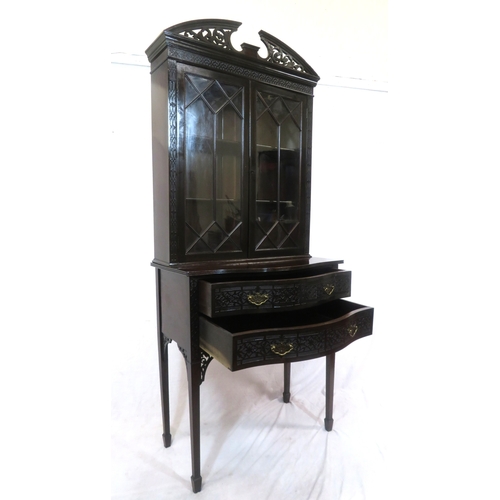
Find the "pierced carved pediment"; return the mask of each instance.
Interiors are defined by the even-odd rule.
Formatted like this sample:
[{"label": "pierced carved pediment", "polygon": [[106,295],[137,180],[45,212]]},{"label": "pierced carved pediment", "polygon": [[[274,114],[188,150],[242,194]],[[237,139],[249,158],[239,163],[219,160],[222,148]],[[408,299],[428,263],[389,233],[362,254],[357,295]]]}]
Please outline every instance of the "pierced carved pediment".
[{"label": "pierced carved pediment", "polygon": [[173,33],[184,36],[191,39],[217,46],[226,50],[235,51],[230,40],[232,33],[236,31],[241,24],[240,22],[216,19],[203,19],[182,23],[171,27],[166,30]]},{"label": "pierced carved pediment", "polygon": [[303,58],[292,49],[275,37],[263,31],[259,31],[259,36],[266,47],[268,51],[267,61],[302,73],[317,76],[316,72],[312,68]]},{"label": "pierced carved pediment", "polygon": [[243,52],[236,50],[231,43],[231,35],[236,32],[241,23],[235,21],[216,19],[203,19],[178,24],[167,29],[166,31],[178,35],[225,50],[236,53],[252,54],[254,58],[275,65],[306,75],[312,76],[316,79],[319,78],[317,74],[307,62],[298,54],[288,46],[275,37],[261,30],[259,35],[268,52],[267,57],[260,57],[257,53],[258,48],[247,44],[242,44]]}]

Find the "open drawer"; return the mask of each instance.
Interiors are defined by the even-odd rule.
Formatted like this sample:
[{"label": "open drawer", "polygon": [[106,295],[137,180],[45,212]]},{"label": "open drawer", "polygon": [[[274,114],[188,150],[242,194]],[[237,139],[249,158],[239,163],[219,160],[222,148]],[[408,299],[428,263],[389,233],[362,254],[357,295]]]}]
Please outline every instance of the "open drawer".
[{"label": "open drawer", "polygon": [[215,320],[200,316],[200,347],[232,371],[254,366],[310,359],[340,350],[355,340],[371,334],[373,325],[373,308],[342,300],[336,300],[313,308],[283,313],[272,313],[264,315],[251,315],[229,316]]},{"label": "open drawer", "polygon": [[278,311],[310,307],[336,299],[349,297],[351,289],[351,271],[336,270],[325,273],[289,278],[213,282],[200,279],[199,288],[199,306],[200,312],[213,318],[228,315]]}]

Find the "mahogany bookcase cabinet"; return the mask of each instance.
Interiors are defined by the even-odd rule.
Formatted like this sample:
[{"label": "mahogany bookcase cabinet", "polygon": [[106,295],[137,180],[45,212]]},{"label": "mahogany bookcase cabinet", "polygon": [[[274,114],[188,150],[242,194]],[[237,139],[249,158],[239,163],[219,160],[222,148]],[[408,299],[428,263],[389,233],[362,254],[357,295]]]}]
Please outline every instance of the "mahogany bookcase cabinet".
[{"label": "mahogany bookcase cabinet", "polygon": [[313,258],[309,254],[313,90],[320,78],[305,60],[283,42],[263,31],[258,32],[268,54],[262,57],[257,46],[243,43],[238,51],[231,45],[231,36],[242,23],[212,18],[183,23],[168,28],[145,50],[151,65],[154,217],[154,258],[152,265],[156,268],[158,337],[163,421],[165,447],[171,446],[168,381],[168,343],[175,341],[186,362],[189,396],[193,492],[201,491],[200,446],[200,387],[211,359],[215,358],[231,371],[263,365],[280,363],[284,365],[284,403],[290,400],[290,363],[324,356],[326,360],[326,430],[332,430],[333,392],[335,353],[354,341],[372,333],[373,309],[341,299],[350,296],[351,273],[338,268],[343,261]]}]

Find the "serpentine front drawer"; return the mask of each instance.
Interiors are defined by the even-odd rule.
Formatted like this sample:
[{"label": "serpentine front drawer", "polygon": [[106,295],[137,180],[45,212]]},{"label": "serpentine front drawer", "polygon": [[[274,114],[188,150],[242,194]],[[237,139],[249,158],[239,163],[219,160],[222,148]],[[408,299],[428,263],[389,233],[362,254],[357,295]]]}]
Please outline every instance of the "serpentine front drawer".
[{"label": "serpentine front drawer", "polygon": [[340,298],[349,297],[351,288],[351,271],[336,270],[328,273],[283,279],[211,282],[200,279],[199,288],[199,309],[201,313],[213,318],[232,314],[268,312],[309,307]]},{"label": "serpentine front drawer", "polygon": [[373,308],[368,307],[343,300],[336,300],[323,305],[304,310],[282,313],[273,313],[266,315],[251,315],[231,316],[214,320],[200,316],[200,347],[232,371],[254,366],[310,359],[338,351],[354,341],[371,334],[373,325]]}]

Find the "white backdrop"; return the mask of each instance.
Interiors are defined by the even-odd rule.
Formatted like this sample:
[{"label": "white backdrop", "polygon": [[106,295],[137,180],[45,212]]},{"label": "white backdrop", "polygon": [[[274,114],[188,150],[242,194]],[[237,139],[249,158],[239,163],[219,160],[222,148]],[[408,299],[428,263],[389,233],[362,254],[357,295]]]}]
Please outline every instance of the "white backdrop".
[{"label": "white backdrop", "polygon": [[[21,16],[4,15],[1,167],[0,198],[2,231],[0,380],[3,402],[1,434],[2,498],[108,498],[182,498],[190,498],[186,402],[182,394],[184,370],[172,347],[173,446],[162,449],[156,360],[152,234],[151,174],[148,69],[114,64],[108,72],[108,51],[139,55],[164,27],[195,17],[219,17],[244,21],[253,37],[260,28],[270,32],[300,52],[323,78],[316,90],[313,163],[312,253],[344,260],[353,273],[353,299],[376,308],[374,335],[339,353],[336,373],[335,432],[321,432],[323,377],[321,362],[293,365],[291,405],[280,404],[281,375],[274,367],[229,374],[234,385],[221,384],[229,375],[213,362],[202,390],[205,415],[202,468],[205,498],[233,498],[238,481],[245,496],[279,498],[294,491],[294,498],[439,499],[500,498],[497,474],[499,435],[497,337],[498,237],[499,105],[495,48],[499,46],[495,15],[487,4],[437,3],[391,6],[391,88],[388,94],[331,87],[338,76],[387,81],[384,2],[261,2],[249,10],[247,4],[225,1],[183,6],[152,0],[139,6],[116,3],[107,19],[101,7],[20,3]],[[295,464],[269,447],[278,442]],[[112,478],[109,486],[109,433],[111,429]],[[244,430],[262,433],[249,444]],[[111,422],[109,430],[109,384],[111,378]],[[343,237],[329,238],[328,226]],[[246,34],[241,41],[260,43]],[[107,129],[113,130],[110,150]]]},{"label": "white backdrop", "polygon": [[[353,270],[352,300],[375,306],[374,337],[359,341],[338,355],[335,391],[335,428],[331,435],[321,430],[325,373],[321,361],[293,365],[291,405],[282,405],[280,368],[247,370],[233,375],[213,362],[202,387],[202,469],[204,498],[271,498],[358,499],[476,497],[490,498],[496,487],[492,462],[486,457],[495,452],[492,426],[496,408],[490,383],[496,370],[493,352],[474,340],[477,332],[495,332],[487,312],[478,316],[475,311],[494,306],[487,292],[494,252],[489,219],[493,198],[476,198],[474,210],[480,209],[482,217],[473,216],[467,194],[480,187],[489,190],[483,179],[465,176],[465,167],[457,168],[458,152],[437,150],[432,120],[424,127],[413,123],[403,114],[415,111],[412,103],[402,110],[390,102],[391,93],[318,85],[315,96],[311,254],[345,260],[344,268]],[[152,249],[149,162],[149,79],[147,67],[113,65],[115,168],[119,168],[122,185],[118,194],[126,205],[123,225],[133,244],[121,257],[128,270],[127,286],[122,291],[130,321],[118,333],[113,388],[113,499],[184,498],[191,496],[187,406],[183,360],[171,345],[173,447],[162,449],[156,358],[153,271],[147,267]],[[441,134],[441,140],[449,140],[449,131]],[[425,140],[431,149],[420,147]]]}]

